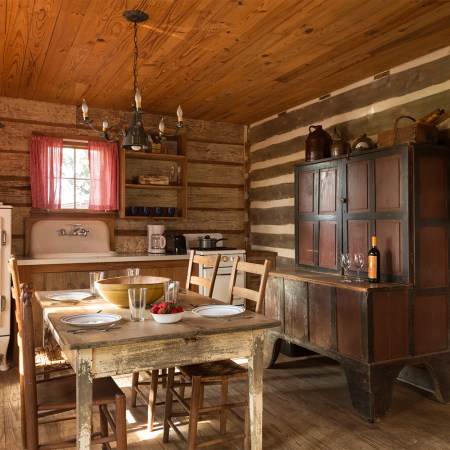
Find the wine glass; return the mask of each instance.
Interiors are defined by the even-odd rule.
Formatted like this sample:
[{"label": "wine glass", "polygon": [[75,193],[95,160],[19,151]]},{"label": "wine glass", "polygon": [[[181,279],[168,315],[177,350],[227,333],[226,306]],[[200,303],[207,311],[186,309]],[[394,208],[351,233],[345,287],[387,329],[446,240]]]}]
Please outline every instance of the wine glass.
[{"label": "wine glass", "polygon": [[347,253],[342,253],[341,256],[340,263],[343,270],[344,276],[344,278],[340,281],[345,282],[351,282],[347,275],[348,269],[350,268],[352,261],[351,255]]},{"label": "wine glass", "polygon": [[353,256],[353,263],[357,271],[357,276],[355,281],[358,282],[360,282],[365,281],[361,278],[360,277],[360,271],[364,265],[365,261],[364,256],[362,253],[355,253]]}]

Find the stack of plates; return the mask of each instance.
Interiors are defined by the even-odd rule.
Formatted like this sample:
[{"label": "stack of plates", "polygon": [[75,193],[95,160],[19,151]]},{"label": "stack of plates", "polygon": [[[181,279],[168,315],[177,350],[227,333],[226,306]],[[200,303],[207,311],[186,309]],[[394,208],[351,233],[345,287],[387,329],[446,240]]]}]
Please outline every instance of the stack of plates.
[{"label": "stack of plates", "polygon": [[245,311],[245,307],[235,305],[205,305],[193,309],[192,312],[195,314],[206,317],[224,317],[237,315],[242,313]]}]

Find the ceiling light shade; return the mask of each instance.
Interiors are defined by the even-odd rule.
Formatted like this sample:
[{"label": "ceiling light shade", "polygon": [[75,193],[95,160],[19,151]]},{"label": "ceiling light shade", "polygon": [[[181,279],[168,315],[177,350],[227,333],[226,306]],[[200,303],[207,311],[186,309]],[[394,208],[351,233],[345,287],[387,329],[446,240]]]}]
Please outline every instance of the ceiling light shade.
[{"label": "ceiling light shade", "polygon": [[129,126],[122,144],[122,147],[128,150],[138,151],[147,150],[150,148],[146,133],[142,124],[141,119],[141,114],[137,111],[130,116]]},{"label": "ceiling light shade", "polygon": [[[122,147],[128,150],[139,151],[144,151],[150,149],[150,145],[147,135],[150,136],[145,130],[142,123],[142,110],[141,108],[142,96],[138,88],[137,77],[138,46],[137,43],[137,24],[148,20],[148,15],[144,12],[135,10],[126,11],[123,15],[128,21],[134,23],[134,62],[133,67],[134,91],[132,107],[133,111],[130,117],[129,122],[128,129],[125,130],[121,125],[115,125],[109,126],[108,120],[104,118],[102,124],[102,130],[97,129],[94,125],[88,114],[88,105],[84,98],[81,106],[83,117],[82,124],[88,125],[94,130],[98,132],[99,136],[110,142],[116,142],[123,138]],[[158,142],[168,136],[165,132],[164,119],[160,118],[159,133],[153,133],[150,139],[153,142]],[[176,135],[179,129],[184,126],[182,111],[180,106],[178,106],[177,113],[177,124],[175,132],[172,136]]]}]

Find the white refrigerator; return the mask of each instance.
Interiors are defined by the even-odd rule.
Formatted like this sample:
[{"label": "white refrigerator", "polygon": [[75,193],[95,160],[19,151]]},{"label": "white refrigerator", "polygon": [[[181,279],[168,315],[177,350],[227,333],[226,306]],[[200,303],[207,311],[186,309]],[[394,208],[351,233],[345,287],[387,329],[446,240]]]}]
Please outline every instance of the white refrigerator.
[{"label": "white refrigerator", "polygon": [[12,207],[6,205],[0,204],[0,297],[1,295],[0,304],[0,371],[5,371],[9,369],[7,361],[7,350],[10,339],[11,327],[11,279],[8,267],[8,260],[11,254],[11,231]]}]

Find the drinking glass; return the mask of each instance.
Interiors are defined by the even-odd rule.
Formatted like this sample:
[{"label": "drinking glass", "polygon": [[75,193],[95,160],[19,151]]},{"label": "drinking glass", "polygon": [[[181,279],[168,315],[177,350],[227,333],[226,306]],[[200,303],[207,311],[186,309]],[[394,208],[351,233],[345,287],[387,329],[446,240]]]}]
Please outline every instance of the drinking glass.
[{"label": "drinking glass", "polygon": [[364,265],[365,261],[364,256],[362,253],[355,253],[353,256],[353,263],[357,271],[357,276],[355,281],[357,282],[361,282],[364,281],[360,276],[360,271]]},{"label": "drinking glass", "polygon": [[103,271],[94,271],[96,272],[91,272],[89,273],[90,279],[90,290],[91,294],[97,296],[98,292],[95,285],[96,282],[105,278],[105,272]]},{"label": "drinking glass", "polygon": [[351,282],[351,281],[348,277],[347,273],[349,268],[350,268],[352,261],[351,255],[347,253],[342,253],[341,256],[340,263],[343,270],[344,278],[340,281],[345,282]]},{"label": "drinking glass", "polygon": [[169,281],[164,284],[165,297],[165,301],[170,302],[168,301],[172,301],[176,303],[178,299],[179,287],[179,281]]},{"label": "drinking glass", "polygon": [[138,268],[128,268],[126,269],[127,273],[127,276],[136,276],[140,275],[140,269]]},{"label": "drinking glass", "polygon": [[130,318],[131,321],[144,321],[144,313],[146,306],[147,288],[129,288],[128,291],[129,302]]}]

